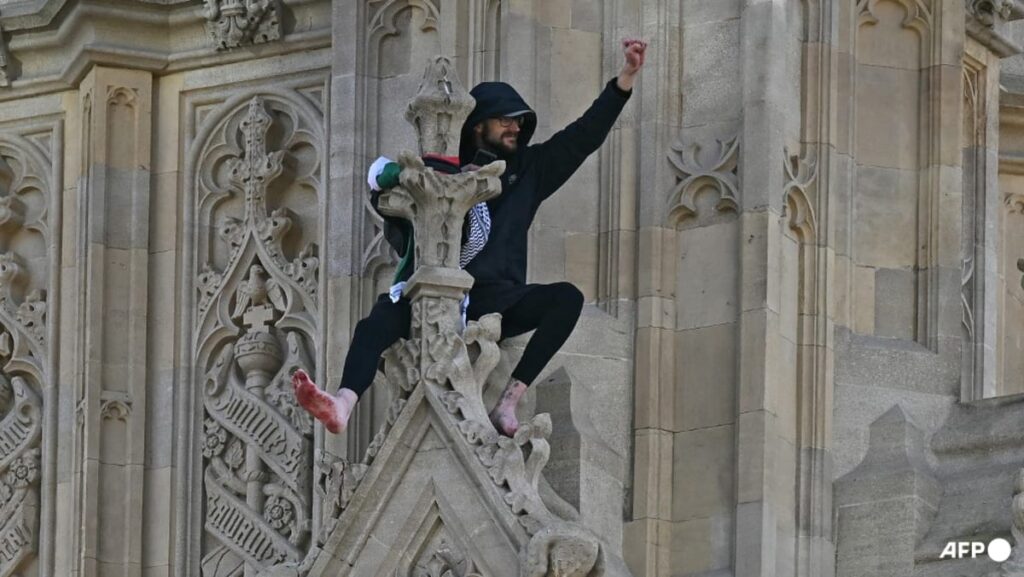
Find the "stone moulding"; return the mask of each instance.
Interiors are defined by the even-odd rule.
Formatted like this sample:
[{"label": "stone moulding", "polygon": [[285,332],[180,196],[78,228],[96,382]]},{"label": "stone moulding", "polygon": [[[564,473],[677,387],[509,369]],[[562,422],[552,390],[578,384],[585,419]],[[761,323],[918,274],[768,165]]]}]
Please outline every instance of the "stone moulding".
[{"label": "stone moulding", "polygon": [[[331,1],[325,0],[271,0],[257,20],[249,24],[262,4],[251,0],[217,0],[215,10],[209,10],[208,2],[169,0],[110,2],[103,0],[78,0],[72,3],[61,0],[15,0],[0,7],[0,35],[7,50],[6,74],[11,83],[9,88],[0,88],[0,101],[76,88],[94,64],[158,72],[164,74],[278,56],[294,61],[303,60],[302,69],[314,69],[309,60],[319,61],[319,66],[330,67],[331,25]],[[246,14],[227,17],[231,5],[239,6]]]}]

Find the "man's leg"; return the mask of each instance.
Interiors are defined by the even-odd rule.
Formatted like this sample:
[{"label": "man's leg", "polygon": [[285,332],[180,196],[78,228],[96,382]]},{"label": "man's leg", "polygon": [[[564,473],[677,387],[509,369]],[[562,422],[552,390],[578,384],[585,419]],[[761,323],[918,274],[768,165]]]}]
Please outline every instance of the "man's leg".
[{"label": "man's leg", "polygon": [[502,339],[512,337],[535,329],[524,352],[498,402],[490,414],[492,421],[500,432],[508,436],[514,435],[519,426],[515,410],[522,395],[572,333],[582,309],[584,295],[570,283],[564,282],[534,287],[518,302],[503,313],[502,322]]},{"label": "man's leg", "polygon": [[301,369],[292,376],[292,382],[298,402],[317,419],[324,423],[326,430],[336,434],[344,430],[357,400],[372,384],[381,355],[385,350],[401,338],[408,337],[411,314],[410,304],[405,298],[394,304],[386,295],[381,295],[368,317],[358,322],[346,358],[340,387],[337,394],[331,395],[319,389]]}]

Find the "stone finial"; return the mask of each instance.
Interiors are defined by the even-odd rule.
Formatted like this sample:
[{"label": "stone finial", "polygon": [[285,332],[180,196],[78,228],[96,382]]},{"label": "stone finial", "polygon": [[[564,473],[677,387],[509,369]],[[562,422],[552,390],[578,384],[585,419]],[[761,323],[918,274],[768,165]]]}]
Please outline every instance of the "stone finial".
[{"label": "stone finial", "polygon": [[436,56],[429,60],[417,94],[408,105],[405,116],[416,131],[421,154],[456,155],[461,127],[475,105],[475,101],[461,83],[450,59],[444,56]]}]

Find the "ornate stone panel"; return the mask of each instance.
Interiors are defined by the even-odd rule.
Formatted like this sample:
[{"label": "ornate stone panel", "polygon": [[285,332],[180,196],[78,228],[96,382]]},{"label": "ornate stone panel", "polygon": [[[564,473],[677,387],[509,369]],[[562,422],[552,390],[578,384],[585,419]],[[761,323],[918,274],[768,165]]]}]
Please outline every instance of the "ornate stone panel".
[{"label": "ornate stone panel", "polygon": [[44,509],[52,510],[52,497],[43,489],[53,482],[53,469],[48,466],[53,440],[48,432],[54,424],[50,409],[43,404],[51,373],[49,354],[47,299],[51,287],[50,254],[51,232],[49,227],[54,175],[51,152],[46,145],[52,134],[38,140],[0,130],[0,577],[39,575],[42,537],[39,529],[45,522]]},{"label": "ornate stone panel", "polygon": [[313,532],[313,420],[294,401],[289,375],[299,367],[316,376],[320,333],[320,207],[323,200],[323,121],[319,110],[296,91],[271,91],[229,101],[208,116],[196,139],[188,177],[195,193],[196,232],[194,274],[195,321],[193,347],[202,425],[195,433],[202,448],[202,486],[205,511],[202,518],[201,575],[209,577],[248,575],[273,565],[302,559],[311,545]]}]

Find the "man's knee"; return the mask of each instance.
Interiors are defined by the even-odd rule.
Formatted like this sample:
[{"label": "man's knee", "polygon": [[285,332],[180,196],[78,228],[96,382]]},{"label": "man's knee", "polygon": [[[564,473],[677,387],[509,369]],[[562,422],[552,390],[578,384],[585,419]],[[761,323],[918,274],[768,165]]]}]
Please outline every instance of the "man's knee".
[{"label": "man's knee", "polygon": [[399,315],[372,315],[359,321],[356,325],[353,336],[352,345],[358,347],[371,350],[379,353],[383,351],[407,333],[408,327],[401,324],[403,322]]},{"label": "man's knee", "polygon": [[579,316],[584,303],[584,297],[581,291],[573,284],[566,282],[560,282],[553,285],[556,291],[556,300],[560,303],[560,308],[567,312],[572,312],[575,316]]}]

